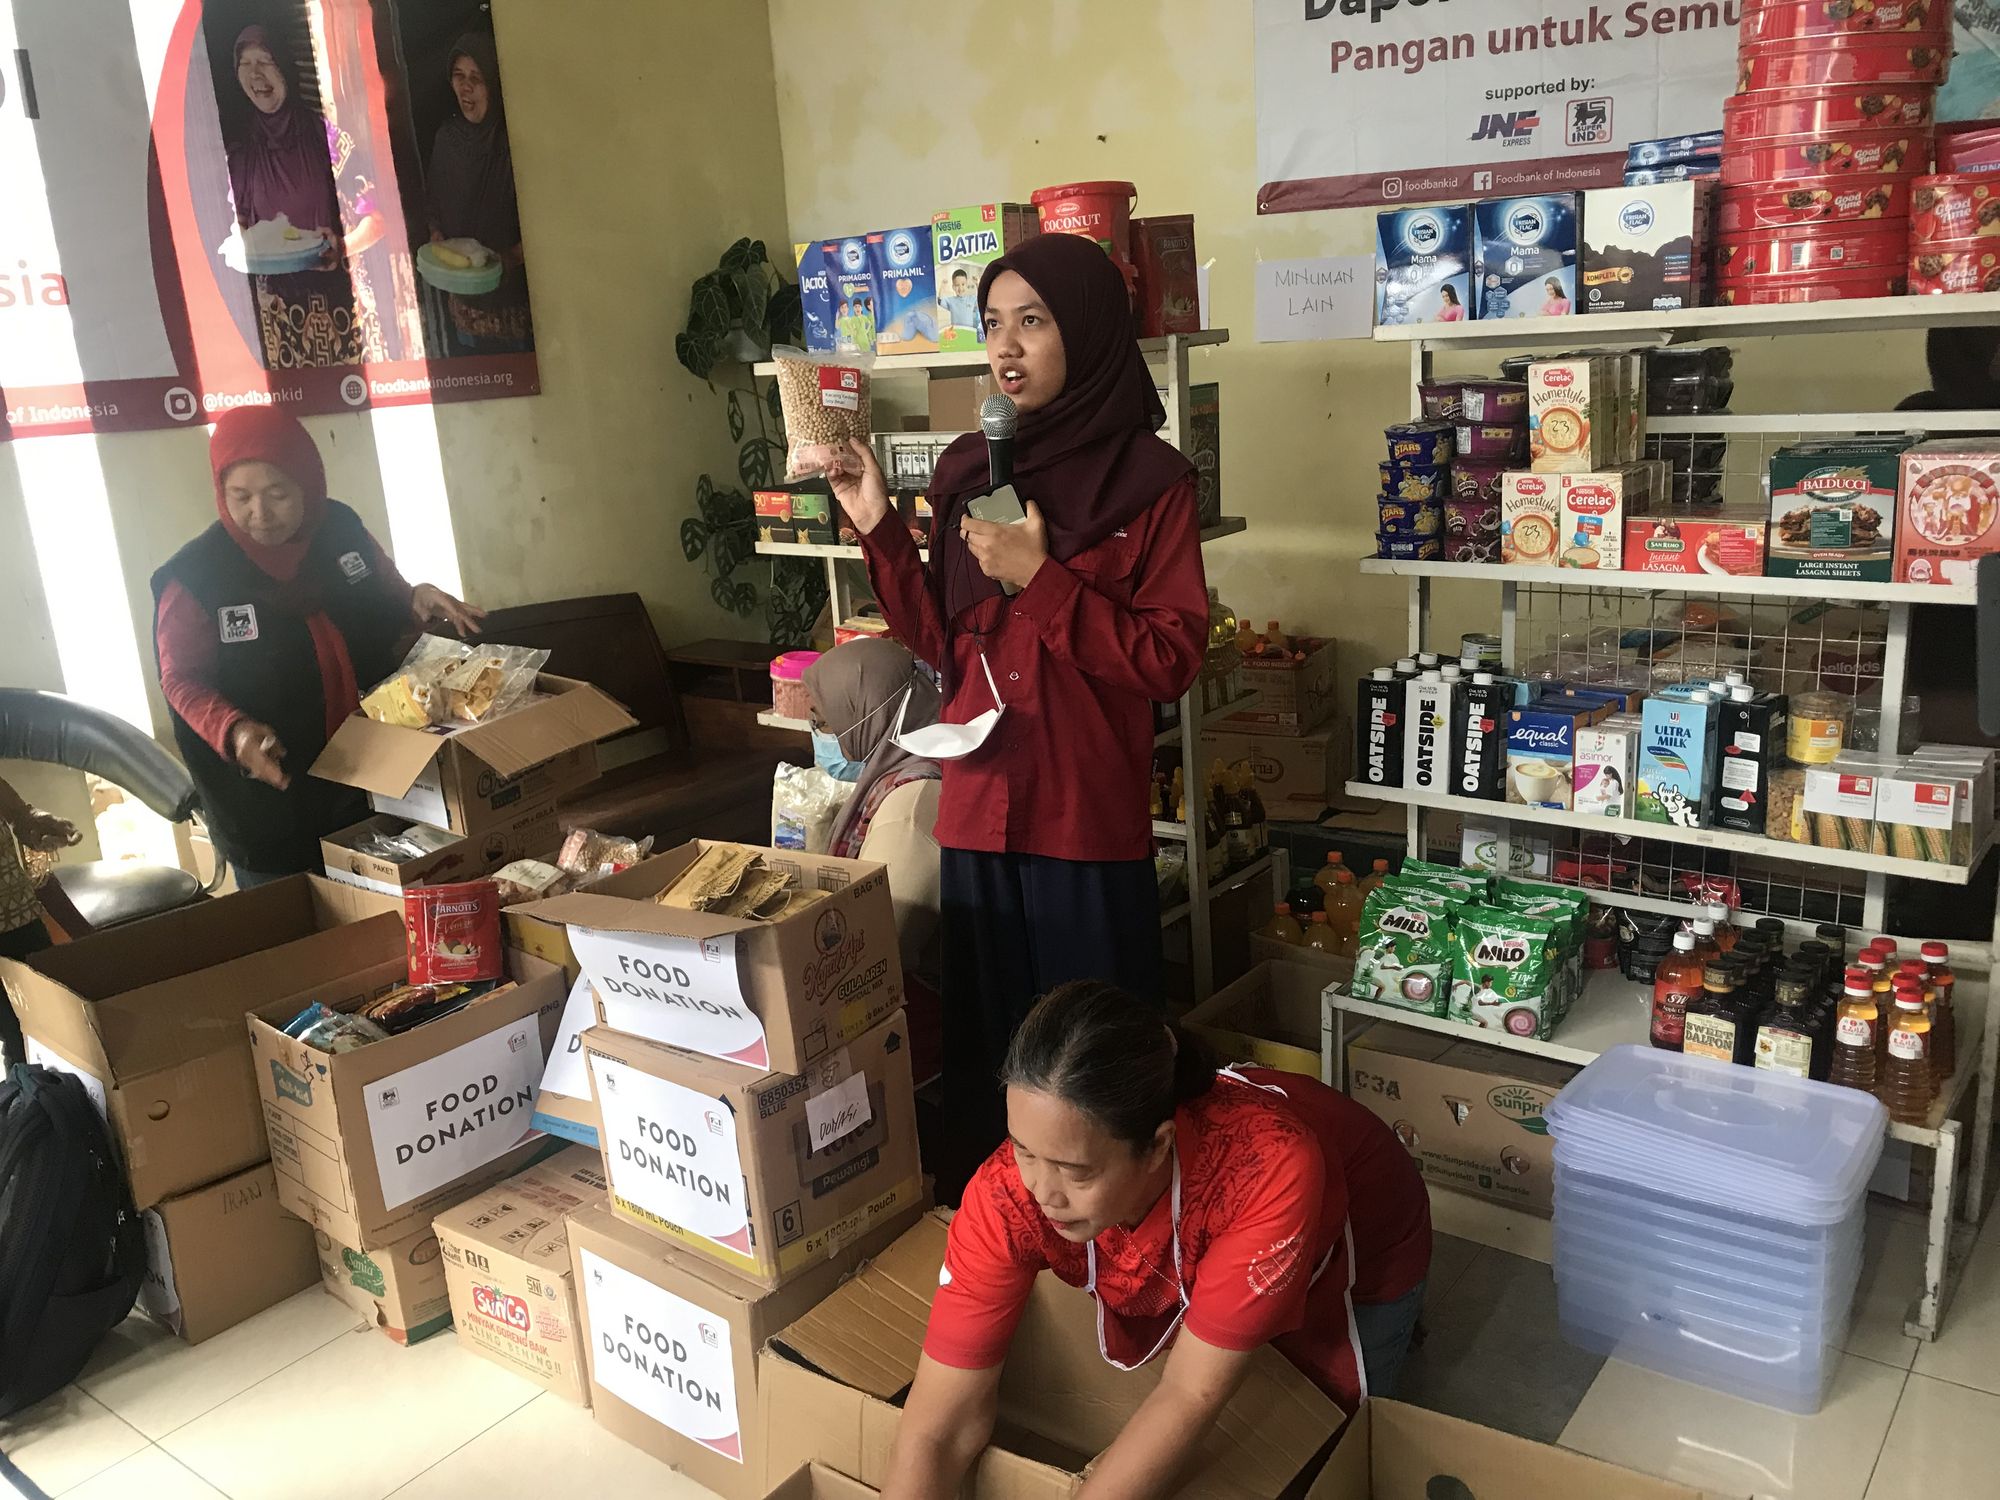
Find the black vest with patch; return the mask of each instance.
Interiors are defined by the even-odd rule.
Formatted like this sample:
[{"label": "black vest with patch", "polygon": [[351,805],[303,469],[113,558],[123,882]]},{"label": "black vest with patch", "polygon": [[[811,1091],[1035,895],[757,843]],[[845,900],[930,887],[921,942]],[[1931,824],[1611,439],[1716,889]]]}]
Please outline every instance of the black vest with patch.
[{"label": "black vest with patch", "polygon": [[250,779],[169,708],[178,747],[197,786],[212,839],[233,865],[267,875],[320,869],[319,839],[368,815],[364,795],[357,790],[315,778],[308,771],[327,741],[323,685],[307,619],[322,611],[344,639],[359,688],[364,692],[395,669],[410,620],[399,596],[367,562],[373,550],[363,524],[351,509],[331,499],[306,556],[292,581],[275,580],[256,567],[218,522],[175,554],[151,579],[156,607],[169,582],[178,582],[209,615],[218,638],[215,690],[242,713],[271,727],[284,747],[290,786],[282,791]]}]

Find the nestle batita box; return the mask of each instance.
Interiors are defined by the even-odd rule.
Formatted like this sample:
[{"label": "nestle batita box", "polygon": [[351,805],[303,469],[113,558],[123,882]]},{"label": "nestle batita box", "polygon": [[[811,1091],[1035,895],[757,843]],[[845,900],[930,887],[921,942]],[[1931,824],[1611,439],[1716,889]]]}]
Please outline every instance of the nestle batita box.
[{"label": "nestle batita box", "polygon": [[1701,305],[1712,184],[1700,180],[1593,189],[1583,193],[1581,268],[1583,313],[1669,311]]},{"label": "nestle batita box", "polygon": [[572,1402],[588,1405],[588,1386],[574,1286],[566,1216],[606,1201],[606,1182],[598,1152],[572,1146],[438,1216],[434,1223],[453,1317],[461,1343]]},{"label": "nestle batita box", "polygon": [[751,1074],[738,1066],[644,1041],[600,1026],[585,1035],[584,1046],[601,1121],[600,1142],[614,1211],[676,1241],[690,1253],[761,1285],[774,1286],[914,1204],[922,1192],[907,1028],[900,1011],[878,1027],[822,1058],[800,1075]]},{"label": "nestle batita box", "polygon": [[787,878],[794,900],[769,920],[731,918],[662,905],[656,900],[712,843],[694,841],[567,895],[509,910],[510,941],[563,963],[572,954],[595,993],[600,1021],[611,1028],[764,1072],[802,1073],[817,1059],[886,1020],[903,1004],[904,986],[887,871],[877,864],[767,849],[757,850],[767,870]]},{"label": "nestle batita box", "polygon": [[1488,199],[1474,204],[1475,316],[1481,320],[1568,315],[1573,311],[1578,247],[1578,205],[1575,193]]},{"label": "nestle batita box", "polygon": [[871,266],[879,293],[876,341],[878,357],[938,351],[939,312],[935,288],[931,224],[877,231],[867,236]]},{"label": "nestle batita box", "polygon": [[986,266],[1040,231],[1038,211],[1030,204],[990,203],[943,211],[932,217],[935,294],[939,305],[938,336],[940,348],[948,352],[974,351],[984,346],[984,334],[978,313],[977,292]]},{"label": "nestle batita box", "polygon": [[1897,502],[1902,455],[1912,444],[1908,437],[1830,439],[1785,446],[1770,459],[1770,520],[1765,573],[1777,577],[1889,581],[1894,573]]},{"label": "nestle batita box", "polygon": [[1376,322],[1382,325],[1464,321],[1472,316],[1472,218],[1470,205],[1460,204],[1379,212],[1376,263]]}]

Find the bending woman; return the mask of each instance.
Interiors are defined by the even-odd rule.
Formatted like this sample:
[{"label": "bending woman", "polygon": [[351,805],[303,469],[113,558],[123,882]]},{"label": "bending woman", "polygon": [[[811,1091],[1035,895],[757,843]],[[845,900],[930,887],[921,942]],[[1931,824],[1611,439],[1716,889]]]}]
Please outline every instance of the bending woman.
[{"label": "bending woman", "polygon": [[918,1372],[896,1434],[883,1500],[952,1495],[992,1433],[1002,1364],[1036,1276],[1045,1268],[1096,1298],[1100,1349],[1109,1363],[1128,1371],[1171,1348],[1160,1380],[1092,1470],[1083,1495],[1168,1496],[1200,1440],[1242,1380],[1252,1351],[1271,1343],[1350,1414],[1365,1394],[1389,1394],[1415,1326],[1432,1251],[1428,1199],[1419,1173],[1387,1125],[1346,1096],[1306,1076],[1261,1069],[1219,1070],[1201,1043],[1160,1020],[1154,1008],[1103,984],[1076,984],[1055,991],[1036,1006],[1015,1038],[1005,1069],[1009,1138],[975,1175],[952,1222]]},{"label": "bending woman", "polygon": [[938,1196],[949,1203],[1005,1130],[997,1073],[1013,1033],[1036,996],[1070,979],[1108,979],[1149,998],[1161,994],[1160,930],[1147,790],[1154,736],[1151,701],[1176,699],[1198,675],[1207,642],[1207,606],[1191,463],[1155,434],[1166,416],[1134,337],[1124,278],[1091,240],[1053,233],[1033,239],[988,267],[978,289],[990,371],[1021,413],[1013,474],[1027,517],[1016,525],[972,519],[966,505],[989,489],[984,440],[971,433],[946,450],[930,490],[938,521],[928,569],[904,525],[888,524],[889,492],[871,449],[822,450],[835,491],[863,543],[873,587],[893,632],[945,678],[943,723],[918,741],[943,763],[940,810],[946,1086],[952,1139],[939,1170]]}]

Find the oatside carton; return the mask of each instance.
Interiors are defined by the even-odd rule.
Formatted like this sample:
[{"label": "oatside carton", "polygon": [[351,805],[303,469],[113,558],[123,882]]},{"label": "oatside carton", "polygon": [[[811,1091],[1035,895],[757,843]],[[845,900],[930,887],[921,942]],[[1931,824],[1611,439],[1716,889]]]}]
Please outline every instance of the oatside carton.
[{"label": "oatside carton", "polygon": [[1575,193],[1488,199],[1474,204],[1474,316],[1481,320],[1569,315],[1574,310],[1578,231],[1578,207]]},{"label": "oatside carton", "polygon": [[935,291],[931,225],[921,225],[875,232],[867,236],[871,268],[879,294],[875,352],[880,356],[938,352],[939,309]]},{"label": "oatside carton", "polygon": [[805,347],[812,352],[833,352],[836,348],[831,289],[831,276],[824,242],[794,243],[802,313]]},{"label": "oatside carton", "polygon": [[938,212],[932,219],[934,286],[939,307],[938,346],[949,353],[983,348],[984,336],[977,305],[978,288],[987,266],[1039,232],[1039,215],[1033,205],[1014,203],[988,203]]},{"label": "oatside carton", "polygon": [[1452,706],[1456,684],[1443,681],[1435,668],[1406,684],[1405,753],[1402,785],[1410,790],[1441,793],[1450,792]]},{"label": "oatside carton", "polygon": [[1642,725],[1634,815],[1639,821],[1691,828],[1707,825],[1706,794],[1716,726],[1716,706],[1706,692],[1680,697],[1661,693],[1646,699],[1641,710]]},{"label": "oatside carton", "polygon": [[1472,230],[1470,205],[1456,204],[1379,212],[1376,263],[1376,322],[1383,325],[1464,321],[1472,316]]},{"label": "oatside carton", "polygon": [[1514,683],[1496,680],[1492,673],[1476,672],[1462,691],[1462,703],[1456,715],[1453,754],[1454,781],[1451,790],[1458,795],[1489,800],[1503,800],[1507,765],[1508,717],[1513,705]]},{"label": "oatside carton", "polygon": [[1403,785],[1405,749],[1404,713],[1407,697],[1406,682],[1396,678],[1392,667],[1381,667],[1360,680],[1356,725],[1357,735],[1355,762],[1357,779],[1370,786],[1395,787]]}]

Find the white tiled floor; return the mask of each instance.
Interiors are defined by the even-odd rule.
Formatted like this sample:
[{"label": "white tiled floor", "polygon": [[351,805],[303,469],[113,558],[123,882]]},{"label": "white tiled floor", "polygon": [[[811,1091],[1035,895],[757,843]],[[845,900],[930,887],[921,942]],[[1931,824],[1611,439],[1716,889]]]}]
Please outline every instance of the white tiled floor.
[{"label": "white tiled floor", "polygon": [[[700,1500],[702,1489],[596,1427],[587,1413],[468,1353],[448,1333],[405,1350],[315,1288],[202,1345],[189,1348],[136,1318],[119,1329],[71,1388],[21,1419],[0,1425],[0,1448],[34,1481],[63,1500],[438,1500],[506,1492],[628,1494]],[[2000,1214],[1988,1226],[1938,1343],[1925,1345],[1902,1334],[1903,1313],[1921,1278],[1922,1224],[1906,1212],[1881,1208],[1871,1214],[1870,1250],[1848,1345],[1827,1406],[1812,1418],[1792,1417],[1610,1360],[1592,1377],[1586,1367],[1545,1431],[1568,1447],[1726,1495],[1791,1500],[1921,1500],[2000,1493]],[[1449,1410],[1450,1392],[1535,1379],[1516,1356],[1530,1346],[1569,1366],[1580,1356],[1551,1344],[1552,1327],[1497,1328],[1496,1318],[1548,1322],[1545,1267],[1461,1240],[1441,1237],[1425,1302],[1431,1364],[1493,1360],[1490,1382],[1478,1371],[1432,1370],[1432,1388]],[[343,1411],[359,1404],[369,1413],[366,1440],[342,1441]],[[1471,1415],[1506,1426],[1507,1402]]]}]

